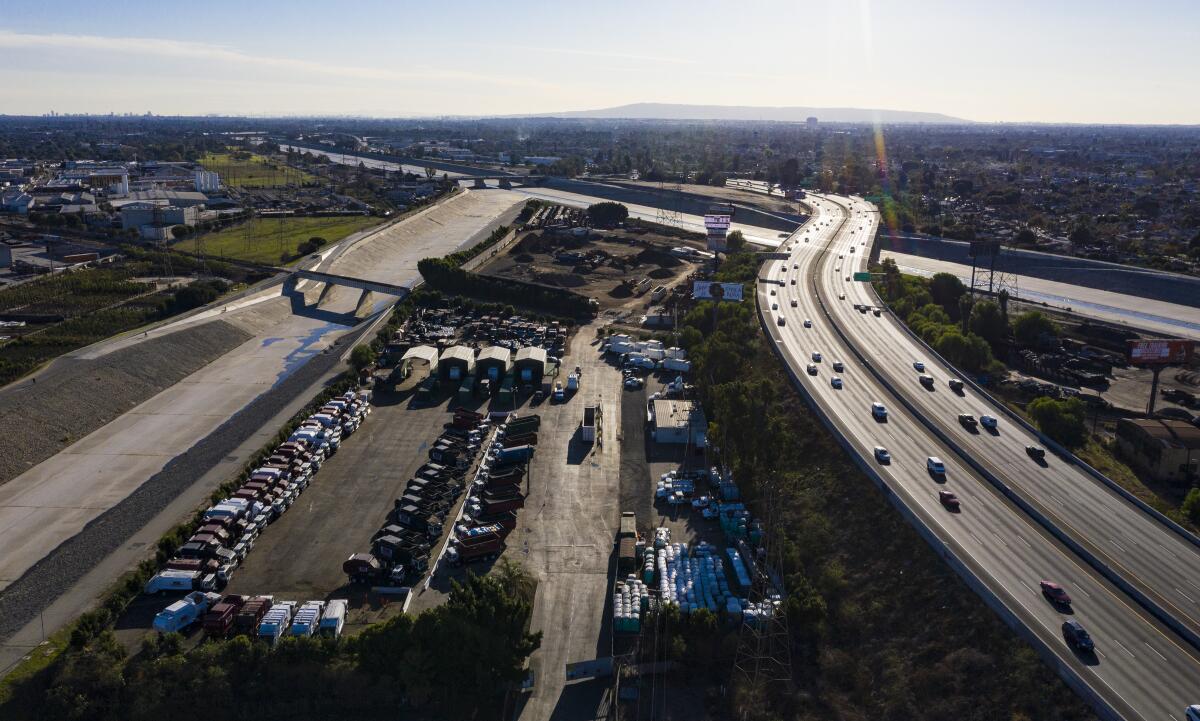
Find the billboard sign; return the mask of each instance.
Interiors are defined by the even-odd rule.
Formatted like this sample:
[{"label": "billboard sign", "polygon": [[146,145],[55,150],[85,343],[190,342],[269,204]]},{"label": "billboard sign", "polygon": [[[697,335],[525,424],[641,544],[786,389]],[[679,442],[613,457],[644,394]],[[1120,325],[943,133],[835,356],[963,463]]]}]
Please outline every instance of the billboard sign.
[{"label": "billboard sign", "polygon": [[1129,341],[1128,356],[1130,363],[1137,365],[1181,365],[1189,362],[1193,354],[1195,345],[1194,341],[1178,339],[1147,339]]},{"label": "billboard sign", "polygon": [[707,235],[706,249],[711,253],[724,253],[728,252],[728,247],[726,239],[726,234],[722,231],[716,231],[710,230]]},{"label": "billboard sign", "polygon": [[997,241],[971,241],[969,244],[969,257],[974,258],[992,258],[998,256],[1002,245]]},{"label": "billboard sign", "polygon": [[693,288],[693,299],[700,300],[709,300],[739,302],[743,301],[743,285],[739,283],[722,283],[707,281],[694,281]]},{"label": "billboard sign", "polygon": [[719,215],[713,214],[706,214],[704,218],[705,227],[709,230],[722,230],[727,231],[731,224],[731,216],[723,214]]}]

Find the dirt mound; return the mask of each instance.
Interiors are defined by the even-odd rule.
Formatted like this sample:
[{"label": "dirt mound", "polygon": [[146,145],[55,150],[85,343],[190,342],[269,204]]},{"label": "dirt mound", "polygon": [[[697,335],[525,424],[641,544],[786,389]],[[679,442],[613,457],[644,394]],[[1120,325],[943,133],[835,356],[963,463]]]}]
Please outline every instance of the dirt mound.
[{"label": "dirt mound", "polygon": [[638,263],[656,265],[662,268],[677,268],[682,264],[679,259],[665,252],[652,248],[647,248],[636,256]]},{"label": "dirt mound", "polygon": [[673,278],[675,274],[674,271],[664,268],[657,268],[648,272],[647,276],[655,280]]},{"label": "dirt mound", "polygon": [[537,276],[535,282],[545,285],[566,288],[576,288],[587,284],[587,280],[576,274],[548,273]]}]

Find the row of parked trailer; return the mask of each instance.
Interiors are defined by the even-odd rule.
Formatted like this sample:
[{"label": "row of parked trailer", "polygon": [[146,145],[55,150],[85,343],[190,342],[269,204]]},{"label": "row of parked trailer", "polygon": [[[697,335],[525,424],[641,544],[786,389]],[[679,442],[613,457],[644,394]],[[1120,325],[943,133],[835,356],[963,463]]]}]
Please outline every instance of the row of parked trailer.
[{"label": "row of parked trailer", "polygon": [[326,601],[314,600],[299,604],[293,601],[275,601],[273,596],[220,595],[210,592],[192,592],[169,606],[156,616],[153,623],[154,629],[163,633],[178,632],[200,622],[207,638],[225,638],[235,635],[246,635],[265,639],[273,644],[284,635],[339,637],[343,631],[348,603],[343,598]]},{"label": "row of parked trailer", "polygon": [[343,438],[356,430],[371,411],[369,393],[349,391],[324,405],[318,412],[310,416],[257,468],[251,473],[234,493],[205,511],[201,525],[162,570],[150,579],[145,588],[147,594],[196,591],[209,592],[223,588],[233,572],[245,558],[264,529],[291,507],[327,458],[337,451]]}]

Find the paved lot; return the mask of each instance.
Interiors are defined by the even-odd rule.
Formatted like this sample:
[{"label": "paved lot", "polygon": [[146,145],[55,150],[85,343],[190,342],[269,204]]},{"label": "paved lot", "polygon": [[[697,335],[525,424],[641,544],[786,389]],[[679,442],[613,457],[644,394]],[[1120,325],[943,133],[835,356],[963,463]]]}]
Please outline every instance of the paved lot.
[{"label": "paved lot", "polygon": [[[526,503],[515,532],[510,536],[507,554],[523,563],[539,579],[531,628],[544,632],[542,647],[529,661],[535,674],[535,687],[520,713],[522,719],[537,721],[554,718],[603,718],[606,685],[588,682],[565,684],[564,664],[611,654],[606,608],[616,526],[619,518],[621,385],[619,372],[602,362],[596,348],[594,326],[587,326],[576,334],[563,361],[564,368],[583,368],[581,390],[562,405],[541,405],[542,422],[538,450]],[[599,400],[605,417],[598,445],[584,445],[576,438],[585,406]]]},{"label": "paved lot", "polygon": [[426,450],[450,416],[444,403],[436,407],[410,408],[407,399],[410,393],[388,395],[380,393],[373,412],[359,430],[344,441],[337,454],[327,461],[295,505],[264,532],[242,567],[234,575],[227,592],[242,594],[270,594],[294,600],[350,598],[355,606],[366,596],[360,588],[351,593],[340,566],[351,553],[370,551],[370,538],[384,523],[393,503],[418,467],[426,460]]}]

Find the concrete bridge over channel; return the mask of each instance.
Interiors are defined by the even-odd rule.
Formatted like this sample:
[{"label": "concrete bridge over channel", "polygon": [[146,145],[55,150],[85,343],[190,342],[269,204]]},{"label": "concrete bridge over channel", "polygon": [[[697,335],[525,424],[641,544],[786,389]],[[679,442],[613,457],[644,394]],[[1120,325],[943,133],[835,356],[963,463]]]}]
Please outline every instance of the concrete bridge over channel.
[{"label": "concrete bridge over channel", "polygon": [[354,313],[355,317],[363,317],[369,314],[374,302],[374,294],[381,294],[404,298],[412,291],[406,286],[391,284],[314,270],[298,269],[290,272],[289,276],[284,282],[284,295],[292,295],[298,292],[304,296],[306,306],[310,295],[317,292],[317,288],[301,291],[297,287],[301,280],[309,280],[321,284],[318,297],[311,305],[320,306],[334,286],[340,286],[358,289],[361,293]]}]

